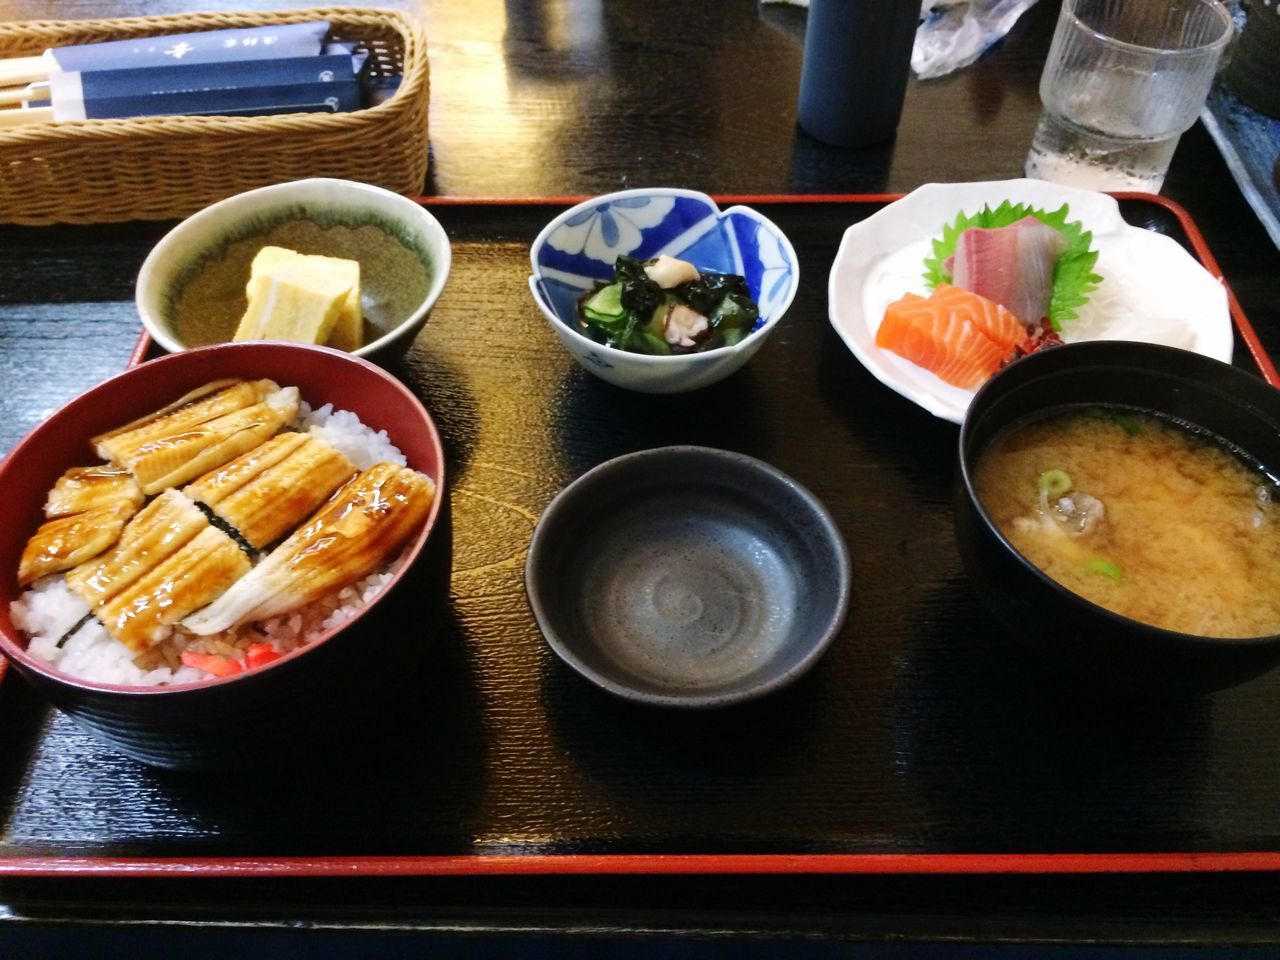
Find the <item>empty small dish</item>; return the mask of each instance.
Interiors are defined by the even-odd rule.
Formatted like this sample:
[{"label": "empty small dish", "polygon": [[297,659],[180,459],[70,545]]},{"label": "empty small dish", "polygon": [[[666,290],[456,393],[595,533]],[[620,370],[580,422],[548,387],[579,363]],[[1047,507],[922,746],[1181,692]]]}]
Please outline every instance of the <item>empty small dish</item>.
[{"label": "empty small dish", "polygon": [[850,591],[850,562],[845,544],[831,516],[813,494],[772,466],[741,454],[701,447],[677,446],[638,452],[607,461],[568,485],[546,509],[535,531],[526,562],[526,587],[534,615],[551,647],[567,663],[602,688],[623,697],[655,705],[713,707],[758,697],[792,682],[816,662],[845,621]]}]

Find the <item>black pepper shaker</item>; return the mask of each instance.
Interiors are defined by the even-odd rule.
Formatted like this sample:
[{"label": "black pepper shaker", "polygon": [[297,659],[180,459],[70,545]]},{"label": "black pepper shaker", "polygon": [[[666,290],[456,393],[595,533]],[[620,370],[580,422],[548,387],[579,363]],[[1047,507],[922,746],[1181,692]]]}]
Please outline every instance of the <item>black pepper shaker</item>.
[{"label": "black pepper shaker", "polygon": [[901,115],[915,34],[919,23],[920,0],[811,0],[807,21],[798,113],[799,126],[816,138],[839,146],[866,146],[886,140],[894,134]]}]

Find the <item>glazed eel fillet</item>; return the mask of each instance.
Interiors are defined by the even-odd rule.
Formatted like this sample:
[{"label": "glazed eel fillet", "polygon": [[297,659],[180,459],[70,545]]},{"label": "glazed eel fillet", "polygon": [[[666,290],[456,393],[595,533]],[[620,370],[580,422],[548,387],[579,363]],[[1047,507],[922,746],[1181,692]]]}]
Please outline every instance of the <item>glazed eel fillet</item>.
[{"label": "glazed eel fillet", "polygon": [[154,414],[92,439],[97,454],[129,470],[147,496],[184,483],[250,450],[274,435],[298,413],[299,399],[297,387],[281,388],[271,380],[215,382],[188,394]]},{"label": "glazed eel fillet", "polygon": [[207,608],[183,620],[183,627],[198,635],[208,635],[292,610],[371,573],[404,544],[424,519],[436,492],[433,482],[423,474],[386,462],[376,464],[350,481],[309,520]]},{"label": "glazed eel fillet", "polygon": [[304,434],[288,433],[276,436],[255,449],[201,477],[182,491],[170,488],[159,495],[127,525],[117,545],[106,556],[73,569],[66,579],[71,589],[84,599],[111,633],[137,653],[161,642],[180,619],[212,602],[251,569],[251,553],[268,545],[299,525],[357,470],[348,459],[325,442]]},{"label": "glazed eel fillet", "polygon": [[45,508],[46,521],[28,542],[20,562],[19,585],[23,586],[43,576],[69,570],[111,548],[147,496],[194,477],[262,443],[296,415],[299,401],[296,388],[280,388],[270,380],[252,381],[218,380],[189,393],[160,410],[92,439],[95,450],[112,464],[71,468],[59,478],[48,496]]},{"label": "glazed eel fillet", "polygon": [[[48,574],[68,570],[67,583],[115,637],[138,654],[163,641],[179,621],[191,632],[209,634],[291,610],[370,574],[399,548],[427,514],[435,487],[423,474],[384,462],[361,474],[342,452],[310,434],[276,432],[297,413],[297,391],[264,381],[217,381],[187,395],[159,411],[93,440],[99,452],[117,459],[118,464],[71,469],[56,483],[45,508],[49,519],[29,542],[18,574],[21,585]],[[260,552],[292,532],[288,539],[253,567]],[[137,509],[157,483],[165,485],[145,508]],[[196,478],[180,491],[171,486]]]}]

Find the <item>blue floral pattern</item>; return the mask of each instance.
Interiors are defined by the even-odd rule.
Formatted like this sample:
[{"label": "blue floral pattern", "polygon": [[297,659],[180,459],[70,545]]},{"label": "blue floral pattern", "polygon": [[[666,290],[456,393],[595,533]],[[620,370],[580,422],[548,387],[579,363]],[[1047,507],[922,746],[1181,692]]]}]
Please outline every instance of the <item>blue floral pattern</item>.
[{"label": "blue floral pattern", "polygon": [[675,199],[671,197],[632,197],[602,203],[567,219],[561,228],[548,237],[547,242],[555,249],[571,254],[581,254],[611,266],[619,255],[629,255],[642,245],[644,230],[662,224],[675,205]]},{"label": "blue floral pattern", "polygon": [[550,313],[572,328],[576,325],[576,305],[584,290],[612,277],[614,263],[620,254],[645,260],[663,254],[690,260],[701,269],[743,275],[762,312],[757,328],[775,318],[791,300],[798,275],[791,246],[775,226],[749,208],[737,206],[722,212],[708,196],[689,191],[656,189],[629,191],[603,196],[580,205],[550,225],[531,250],[535,281],[531,288]]}]

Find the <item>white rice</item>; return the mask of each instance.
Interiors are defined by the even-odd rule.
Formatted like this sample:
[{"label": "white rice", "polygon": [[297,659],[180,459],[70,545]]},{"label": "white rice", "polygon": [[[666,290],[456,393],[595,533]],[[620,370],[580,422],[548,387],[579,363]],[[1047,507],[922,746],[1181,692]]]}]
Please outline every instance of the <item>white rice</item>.
[{"label": "white rice", "polygon": [[[14,624],[29,637],[28,652],[73,677],[95,682],[136,686],[172,685],[203,681],[213,675],[190,666],[143,668],[134,663],[135,653],[111,635],[101,623],[91,617],[59,647],[57,641],[89,611],[89,605],[69,589],[62,574],[34,581],[10,607]],[[196,638],[193,645],[214,650],[222,645],[242,649],[252,642],[269,642],[278,653],[285,653],[350,620],[390,582],[398,558],[355,583],[292,612],[212,637]],[[304,401],[292,427],[321,438],[345,454],[360,471],[384,460],[407,466],[403,453],[392,444],[384,431],[372,431],[349,411],[334,411],[330,403],[313,411]]]},{"label": "white rice", "polygon": [[347,456],[357,468],[363,471],[380,462],[390,462],[407,467],[407,462],[401,451],[391,443],[385,431],[374,431],[362,423],[355,414],[348,411],[334,411],[332,404],[326,404],[313,411],[305,401],[300,404],[298,415],[292,425],[300,432],[306,432],[328,443]]}]

